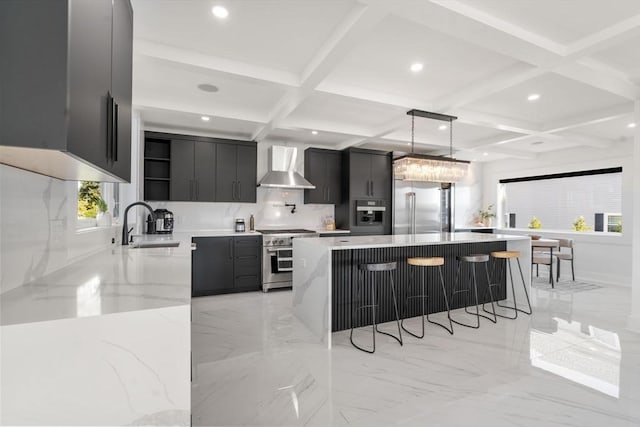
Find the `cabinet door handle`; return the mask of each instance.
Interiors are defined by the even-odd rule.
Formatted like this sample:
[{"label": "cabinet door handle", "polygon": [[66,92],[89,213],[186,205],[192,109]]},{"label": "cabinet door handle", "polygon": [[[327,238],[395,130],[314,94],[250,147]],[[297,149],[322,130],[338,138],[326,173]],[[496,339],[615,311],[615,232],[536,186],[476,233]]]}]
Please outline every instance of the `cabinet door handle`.
[{"label": "cabinet door handle", "polygon": [[327,187],[327,196],[326,201],[329,202],[330,200],[330,187]]},{"label": "cabinet door handle", "polygon": [[113,138],[113,99],[109,91],[107,94],[107,146],[106,155],[107,159],[111,159],[112,154]]},{"label": "cabinet door handle", "polygon": [[370,194],[373,198],[374,194],[374,189],[373,182],[371,179],[370,183],[370,187],[371,189]]},{"label": "cabinet door handle", "polygon": [[239,181],[237,181],[237,188],[238,186],[237,195],[237,200],[241,200],[241,182]]},{"label": "cabinet door handle", "polygon": [[199,200],[199,180],[196,180],[195,183],[195,194],[196,192],[195,199],[198,200]]},{"label": "cabinet door handle", "polygon": [[232,200],[235,200],[236,196],[236,183],[234,180],[232,183]]},{"label": "cabinet door handle", "polygon": [[190,187],[189,195],[189,199],[192,200],[193,198],[193,180],[189,180],[189,189]]},{"label": "cabinet door handle", "polygon": [[112,156],[112,160],[117,163],[118,159],[118,126],[119,108],[118,104],[114,101],[113,103],[114,107],[113,120],[113,133]]},{"label": "cabinet door handle", "polygon": [[229,239],[229,258],[230,260],[233,259],[233,238]]}]

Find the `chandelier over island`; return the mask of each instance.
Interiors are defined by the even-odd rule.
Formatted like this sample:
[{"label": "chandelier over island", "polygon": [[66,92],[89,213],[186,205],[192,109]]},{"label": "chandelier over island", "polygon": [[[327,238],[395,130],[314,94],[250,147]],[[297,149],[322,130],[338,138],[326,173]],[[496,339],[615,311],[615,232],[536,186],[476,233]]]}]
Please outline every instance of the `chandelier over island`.
[{"label": "chandelier over island", "polygon": [[[412,116],[411,123],[411,153],[394,159],[394,174],[397,178],[407,181],[437,182],[446,183],[453,183],[459,181],[467,175],[469,162],[453,158],[453,131],[452,126],[453,122],[457,117],[448,115],[413,109],[406,113]],[[449,122],[449,144],[450,150],[449,157],[443,156],[435,156],[419,154],[414,153],[415,129],[415,116],[423,117],[431,119]]]}]

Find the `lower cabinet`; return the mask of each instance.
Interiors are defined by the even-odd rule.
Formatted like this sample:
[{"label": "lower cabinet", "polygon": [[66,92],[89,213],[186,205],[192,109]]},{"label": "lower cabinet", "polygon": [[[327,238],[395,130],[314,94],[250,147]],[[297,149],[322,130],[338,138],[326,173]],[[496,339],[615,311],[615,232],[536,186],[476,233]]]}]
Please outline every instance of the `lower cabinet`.
[{"label": "lower cabinet", "polygon": [[192,252],[192,296],[194,297],[246,291],[257,291],[261,289],[262,279],[261,269],[262,265],[262,236],[248,236],[230,237],[193,237],[192,242],[197,246]]}]

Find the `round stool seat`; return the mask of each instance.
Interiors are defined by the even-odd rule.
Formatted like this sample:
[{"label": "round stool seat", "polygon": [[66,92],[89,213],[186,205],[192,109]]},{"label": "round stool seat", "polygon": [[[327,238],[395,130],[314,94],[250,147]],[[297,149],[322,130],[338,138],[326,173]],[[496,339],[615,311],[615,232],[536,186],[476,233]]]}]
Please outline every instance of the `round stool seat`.
[{"label": "round stool seat", "polygon": [[469,254],[471,255],[459,256],[456,258],[460,261],[461,261],[473,263],[479,263],[488,262],[489,260],[489,255],[487,254]]},{"label": "round stool seat", "polygon": [[491,252],[491,256],[495,258],[510,259],[514,258],[518,258],[520,256],[520,252],[518,251],[494,251],[496,252]]},{"label": "round stool seat", "polygon": [[407,259],[407,264],[415,266],[440,266],[444,265],[445,261],[443,257],[414,257]]},{"label": "round stool seat", "polygon": [[397,262],[390,262],[386,263],[376,263],[360,264],[359,267],[360,270],[373,271],[386,271],[395,270],[397,267]]}]

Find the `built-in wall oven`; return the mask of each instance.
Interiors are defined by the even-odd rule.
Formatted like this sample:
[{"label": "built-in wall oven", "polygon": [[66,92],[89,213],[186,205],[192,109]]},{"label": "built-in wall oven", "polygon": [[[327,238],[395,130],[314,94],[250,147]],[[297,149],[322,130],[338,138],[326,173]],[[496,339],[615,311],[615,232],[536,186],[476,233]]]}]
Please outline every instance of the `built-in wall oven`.
[{"label": "built-in wall oven", "polygon": [[310,230],[300,229],[274,229],[270,230],[256,230],[263,234],[263,284],[262,288],[265,293],[270,289],[292,287],[293,265],[293,239],[304,237],[317,237],[318,233]]}]

